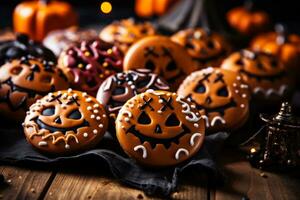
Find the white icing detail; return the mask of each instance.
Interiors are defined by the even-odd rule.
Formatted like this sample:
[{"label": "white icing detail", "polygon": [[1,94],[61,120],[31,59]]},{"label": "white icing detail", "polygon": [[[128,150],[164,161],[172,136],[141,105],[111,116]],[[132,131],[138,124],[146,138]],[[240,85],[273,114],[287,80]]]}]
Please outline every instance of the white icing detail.
[{"label": "white icing detail", "polygon": [[177,101],[181,103],[183,108],[187,108],[181,111],[185,114],[186,114],[186,120],[188,120],[190,122],[197,122],[201,119],[197,117],[195,113],[191,111],[191,108],[188,103],[184,102],[180,97],[177,97],[176,100]]},{"label": "white icing detail", "polygon": [[62,93],[63,92],[59,91],[58,90],[57,95],[61,95]]},{"label": "white icing detail", "polygon": [[127,117],[125,117],[125,121],[128,122],[131,120]]},{"label": "white icing detail", "polygon": [[189,151],[187,149],[183,148],[179,148],[175,154],[175,159],[178,160],[179,160],[179,157],[181,153],[183,153],[187,156],[189,156]]},{"label": "white icing detail", "polygon": [[134,83],[132,81],[128,81],[128,85],[132,85]]},{"label": "white icing detail", "polygon": [[83,92],[82,95],[83,97],[87,97],[89,95],[85,92]]},{"label": "white icing detail", "polygon": [[106,118],[106,114],[103,114],[102,117]]},{"label": "white icing detail", "polygon": [[162,111],[160,110],[156,111],[160,114],[162,114]]},{"label": "white icing detail", "polygon": [[241,104],[240,107],[243,108],[246,106],[243,104]]},{"label": "white icing detail", "polygon": [[66,91],[69,93],[73,92],[72,91],[72,89],[70,88]]},{"label": "white icing detail", "polygon": [[132,118],[132,113],[130,111],[126,110],[122,111],[122,113],[123,115],[128,114],[126,115],[130,118]]},{"label": "white icing detail", "polygon": [[237,83],[233,83],[233,87],[237,87]]},{"label": "white icing detail", "polygon": [[94,108],[98,108],[99,106],[99,104],[94,104],[93,106]]},{"label": "white icing detail", "polygon": [[88,103],[92,101],[92,99],[90,97],[86,99],[86,103],[87,101]]},{"label": "white icing detail", "polygon": [[239,76],[238,75],[236,79],[238,80],[241,80],[241,77]]},{"label": "white icing detail", "polygon": [[101,117],[99,116],[97,116],[96,119],[98,121],[100,121]]},{"label": "white icing detail", "polygon": [[195,133],[191,136],[190,141],[190,145],[193,146],[194,146],[195,142],[195,138],[197,137],[201,137],[203,135],[200,133]]},{"label": "white icing detail", "polygon": [[87,110],[91,111],[89,110],[92,110],[92,108],[93,107],[89,106],[88,105]]},{"label": "white icing detail", "polygon": [[146,148],[142,145],[138,145],[134,147],[134,151],[138,151],[140,148],[142,151],[142,156],[144,159],[147,158],[147,152]]},{"label": "white icing detail", "polygon": [[194,127],[197,128],[200,126],[196,123],[194,123]]},{"label": "white icing detail", "polygon": [[65,149],[70,149],[70,145],[66,144],[65,147]]},{"label": "white icing detail", "polygon": [[239,92],[239,90],[235,90],[235,93],[238,94]]},{"label": "white icing detail", "polygon": [[159,92],[152,90],[154,89],[149,89],[145,92],[156,95],[165,95],[165,93],[163,92]]},{"label": "white icing detail", "polygon": [[242,97],[245,98],[248,96],[246,94],[242,94]]},{"label": "white icing detail", "polygon": [[158,102],[162,104],[163,103],[165,102],[161,99],[160,98]]},{"label": "white icing detail", "polygon": [[208,67],[206,68],[201,70],[203,73],[208,74],[213,73],[214,70],[213,67]]},{"label": "white icing detail", "polygon": [[247,86],[249,85],[243,84],[239,87],[246,89],[250,86]]},{"label": "white icing detail", "polygon": [[283,94],[287,91],[288,87],[287,85],[284,85],[280,86],[280,87],[278,91],[277,91],[272,88],[267,90],[264,89],[260,87],[256,87],[254,90],[254,94],[262,93],[262,94],[266,96],[264,97],[268,97],[272,95],[283,96]]},{"label": "white icing detail", "polygon": [[92,119],[96,118],[94,117],[96,116],[92,114],[90,117]]},{"label": "white icing detail", "polygon": [[37,144],[40,146],[47,146],[49,144],[45,141],[41,141]]},{"label": "white icing detail", "polygon": [[216,123],[218,121],[219,121],[223,124],[226,124],[226,121],[220,116],[216,116],[212,119],[211,124],[212,128]]},{"label": "white icing detail", "polygon": [[93,131],[94,134],[97,134],[98,132],[97,128],[96,130],[95,128]]},{"label": "white icing detail", "polygon": [[99,128],[103,128],[103,124],[99,124],[98,128],[99,126]]},{"label": "white icing detail", "polygon": [[87,138],[88,137],[88,133],[84,132],[86,133],[83,133],[83,137]]},{"label": "white icing detail", "polygon": [[203,119],[205,122],[205,124],[207,128],[210,127],[209,120],[207,116],[206,115],[202,115],[201,117],[200,115],[200,119]]},{"label": "white icing detail", "polygon": [[67,93],[64,93],[62,96],[63,99],[67,99],[68,95]]},{"label": "white icing detail", "polygon": [[96,114],[100,112],[99,111],[95,109],[95,110],[92,111]]},{"label": "white icing detail", "polygon": [[130,85],[131,89],[135,89],[136,88],[135,85],[131,85],[131,87]]}]

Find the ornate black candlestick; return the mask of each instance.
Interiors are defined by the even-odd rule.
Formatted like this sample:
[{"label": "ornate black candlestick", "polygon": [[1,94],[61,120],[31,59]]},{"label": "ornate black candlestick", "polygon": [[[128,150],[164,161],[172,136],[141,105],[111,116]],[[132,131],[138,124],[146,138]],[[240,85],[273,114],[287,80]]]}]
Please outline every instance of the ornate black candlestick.
[{"label": "ornate black candlestick", "polygon": [[275,168],[286,169],[292,167],[299,166],[300,162],[300,147],[299,143],[300,135],[300,120],[292,115],[291,107],[289,103],[285,102],[282,105],[279,113],[275,115],[271,116],[261,114],[260,117],[266,124],[265,131],[266,129],[266,135],[265,142],[258,147],[252,147],[250,150],[250,159],[260,168]]}]

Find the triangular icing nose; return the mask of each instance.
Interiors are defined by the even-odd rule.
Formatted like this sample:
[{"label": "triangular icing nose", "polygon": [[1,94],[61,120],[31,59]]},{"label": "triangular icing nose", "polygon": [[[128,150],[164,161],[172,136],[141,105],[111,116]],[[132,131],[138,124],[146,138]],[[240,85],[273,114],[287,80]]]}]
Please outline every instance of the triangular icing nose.
[{"label": "triangular icing nose", "polygon": [[155,133],[160,134],[162,133],[161,127],[158,125],[156,125],[155,132]]},{"label": "triangular icing nose", "polygon": [[63,122],[61,120],[60,117],[57,117],[54,121],[55,123],[60,124]]}]

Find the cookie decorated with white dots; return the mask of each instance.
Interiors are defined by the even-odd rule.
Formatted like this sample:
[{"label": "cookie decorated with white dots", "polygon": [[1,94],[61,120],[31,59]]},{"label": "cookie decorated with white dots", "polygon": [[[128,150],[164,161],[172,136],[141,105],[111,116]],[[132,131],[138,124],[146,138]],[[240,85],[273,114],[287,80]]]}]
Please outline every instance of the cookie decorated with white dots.
[{"label": "cookie decorated with white dots", "polygon": [[138,162],[147,166],[162,167],[174,165],[178,164],[190,158],[197,153],[202,146],[204,140],[205,128],[204,120],[201,120],[201,116],[195,105],[186,99],[179,96],[175,93],[157,90],[148,90],[144,93],[139,94],[127,101],[120,111],[116,121],[116,132],[120,145],[127,154]]},{"label": "cookie decorated with white dots", "polygon": [[95,98],[86,93],[70,90],[59,91],[54,93],[50,93],[46,96],[34,103],[30,108],[23,124],[25,135],[28,142],[38,149],[44,152],[54,154],[63,154],[76,152],[85,149],[91,148],[97,144],[103,136],[108,126],[108,118],[105,112],[104,106],[98,102]]},{"label": "cookie decorated with white dots", "polygon": [[195,72],[188,76],[181,85],[178,90],[178,95],[182,95],[183,97],[190,98],[192,102],[196,103],[197,109],[200,111],[204,111],[206,114],[201,116],[206,122],[206,127],[209,133],[224,130],[234,130],[242,126],[247,121],[249,114],[249,102],[250,98],[248,86],[243,82],[241,77],[238,73],[223,69],[213,68],[210,67],[205,69]]}]

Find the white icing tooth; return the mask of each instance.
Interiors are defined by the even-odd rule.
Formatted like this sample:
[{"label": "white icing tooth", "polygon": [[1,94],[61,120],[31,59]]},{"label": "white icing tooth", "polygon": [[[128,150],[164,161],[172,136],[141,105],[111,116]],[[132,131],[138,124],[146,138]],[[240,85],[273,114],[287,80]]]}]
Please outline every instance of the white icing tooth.
[{"label": "white icing tooth", "polygon": [[184,148],[180,148],[176,151],[175,155],[175,159],[178,160],[179,160],[181,154],[183,153],[187,156],[189,156],[189,151],[186,149]]},{"label": "white icing tooth", "polygon": [[197,128],[200,126],[196,123],[194,123],[194,127]]},{"label": "white icing tooth", "polygon": [[195,142],[195,138],[197,137],[201,137],[203,135],[200,133],[195,133],[191,136],[190,141],[190,145],[193,146],[194,146]]},{"label": "white icing tooth", "polygon": [[142,145],[138,145],[134,147],[134,151],[142,150],[142,158],[145,158],[143,159],[147,158],[147,152],[146,148]]},{"label": "white icing tooth", "polygon": [[49,144],[45,141],[41,141],[37,144],[42,147],[44,146],[47,146]]},{"label": "white icing tooth", "polygon": [[84,132],[86,133],[83,133],[83,137],[87,138],[88,137],[88,133]]},{"label": "white icing tooth", "polygon": [[93,132],[95,135],[99,132],[98,131],[97,129],[94,129]]}]

